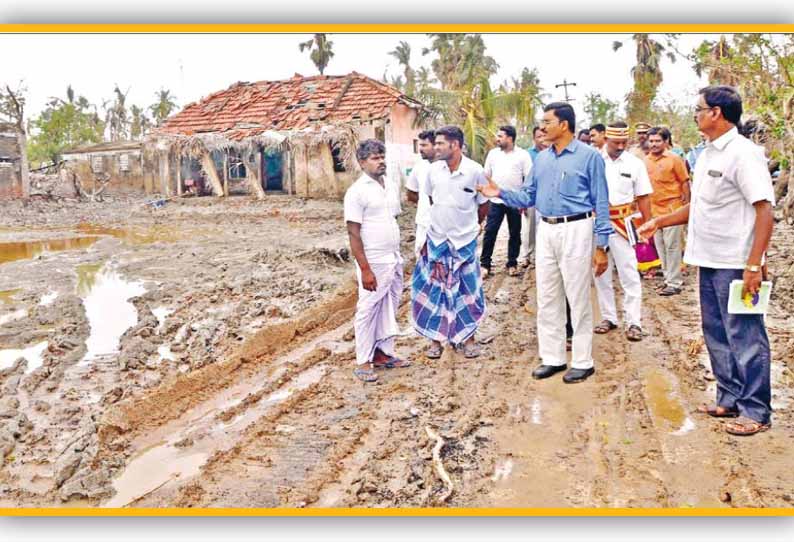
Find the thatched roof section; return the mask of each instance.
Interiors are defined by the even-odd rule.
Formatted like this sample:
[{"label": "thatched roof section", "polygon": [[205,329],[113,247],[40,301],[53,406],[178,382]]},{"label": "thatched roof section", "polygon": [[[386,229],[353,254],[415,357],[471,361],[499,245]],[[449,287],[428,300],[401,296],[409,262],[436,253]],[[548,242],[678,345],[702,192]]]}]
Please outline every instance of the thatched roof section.
[{"label": "thatched roof section", "polygon": [[196,133],[191,135],[156,133],[148,137],[146,146],[150,152],[167,151],[180,156],[197,159],[207,152],[219,151],[224,152],[232,150],[245,154],[256,153],[260,147],[266,150],[288,151],[300,147],[309,148],[324,144],[337,148],[344,163],[352,168],[356,167],[355,158],[355,150],[358,140],[352,126],[344,124],[330,124],[332,125],[315,126],[301,130],[281,131],[268,130],[252,134],[240,139],[223,132]]}]

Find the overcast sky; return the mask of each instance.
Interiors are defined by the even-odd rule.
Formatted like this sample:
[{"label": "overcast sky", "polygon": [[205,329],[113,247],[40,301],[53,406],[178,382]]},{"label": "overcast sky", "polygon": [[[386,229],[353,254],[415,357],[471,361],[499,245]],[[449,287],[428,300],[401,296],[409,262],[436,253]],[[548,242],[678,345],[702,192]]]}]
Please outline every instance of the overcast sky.
[{"label": "overcast sky", "polygon": [[[313,75],[318,73],[307,54],[299,52],[298,43],[312,37],[303,34],[143,35],[0,34],[0,48],[4,53],[0,82],[13,85],[22,79],[28,89],[28,116],[33,117],[43,109],[50,96],[64,96],[68,84],[97,106],[112,98],[115,83],[128,95],[127,105],[148,106],[154,102],[154,94],[160,87],[170,89],[180,107],[236,82],[288,78],[294,74]],[[630,71],[635,62],[635,51],[629,35],[569,34],[484,34],[487,51],[501,65],[494,84],[520,73],[523,67],[538,68],[542,86],[552,99],[561,99],[565,94],[554,86],[564,80],[577,83],[568,89],[579,114],[583,97],[592,90],[621,103],[632,86]],[[328,75],[345,74],[354,70],[378,79],[387,71],[394,76],[400,73],[396,60],[387,54],[403,39],[411,45],[413,67],[429,65],[433,55],[423,56],[420,50],[431,42],[425,34],[330,34],[335,55],[326,69]],[[687,62],[681,58],[677,63],[663,62],[664,80],[659,96],[687,103],[694,101],[697,89],[702,85]],[[704,39],[715,39],[714,35],[681,35],[678,48],[686,54]],[[611,50],[612,41],[628,38],[629,42],[618,53]]]}]

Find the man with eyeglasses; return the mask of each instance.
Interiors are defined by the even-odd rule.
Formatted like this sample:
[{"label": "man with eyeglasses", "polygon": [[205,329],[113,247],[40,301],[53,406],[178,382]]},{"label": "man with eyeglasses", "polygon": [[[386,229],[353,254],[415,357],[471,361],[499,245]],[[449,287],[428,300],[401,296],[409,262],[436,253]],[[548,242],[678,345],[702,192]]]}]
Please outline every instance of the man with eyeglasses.
[{"label": "man with eyeglasses", "polygon": [[717,385],[716,403],[699,407],[699,412],[715,418],[738,418],[724,427],[728,433],[740,436],[752,435],[769,429],[771,416],[770,347],[762,314],[732,314],[727,311],[731,281],[742,280],[742,297],[749,296],[751,302],[761,286],[766,251],[772,234],[774,195],[771,178],[763,155],[758,146],[740,135],[737,129],[742,113],[741,96],[731,86],[711,86],[700,90],[694,120],[708,141],[695,166],[691,202],[671,213],[653,218],[637,231],[646,239],[658,230],[688,223],[685,263],[699,266],[699,293],[703,333]]},{"label": "man with eyeglasses", "polygon": [[566,369],[566,345],[564,325],[566,296],[570,303],[573,331],[571,369],[562,377],[565,383],[583,382],[595,372],[592,352],[593,320],[591,298],[592,271],[598,277],[606,270],[609,235],[614,231],[610,225],[608,193],[604,161],[599,152],[575,138],[575,112],[569,103],[557,102],[544,107],[542,130],[551,146],[539,154],[527,180],[519,190],[500,189],[493,181],[478,189],[484,196],[501,198],[507,206],[519,208],[535,207],[541,217],[536,238],[536,263],[538,318],[538,345],[541,364],[531,373],[535,379],[547,378]]}]

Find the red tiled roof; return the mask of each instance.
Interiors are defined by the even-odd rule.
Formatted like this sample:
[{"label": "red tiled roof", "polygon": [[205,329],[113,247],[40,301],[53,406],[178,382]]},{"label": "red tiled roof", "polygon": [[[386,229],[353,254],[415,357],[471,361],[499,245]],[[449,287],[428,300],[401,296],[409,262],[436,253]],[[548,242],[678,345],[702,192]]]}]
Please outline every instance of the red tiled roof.
[{"label": "red tiled roof", "polygon": [[231,139],[239,139],[269,130],[299,130],[317,123],[346,122],[385,118],[396,103],[401,102],[414,107],[422,107],[420,103],[406,96],[394,88],[358,73],[353,72],[345,76],[323,76],[303,77],[297,74],[290,79],[277,81],[262,81],[254,83],[236,83],[227,89],[214,93],[197,103],[189,104],[180,112],[167,120],[159,130],[160,133],[189,135],[210,132],[223,132]]}]

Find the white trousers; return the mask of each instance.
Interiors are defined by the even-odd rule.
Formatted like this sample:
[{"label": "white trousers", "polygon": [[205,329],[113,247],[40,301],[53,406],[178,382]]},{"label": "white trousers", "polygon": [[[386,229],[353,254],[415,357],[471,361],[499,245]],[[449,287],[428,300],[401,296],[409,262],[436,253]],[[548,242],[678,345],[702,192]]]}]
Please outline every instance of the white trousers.
[{"label": "white trousers", "polygon": [[541,364],[558,366],[566,364],[565,301],[567,297],[571,307],[571,315],[573,330],[571,367],[579,369],[587,369],[593,366],[592,350],[593,320],[591,298],[593,239],[593,218],[568,223],[552,224],[539,221],[536,242],[536,254],[538,345]]},{"label": "white trousers", "polygon": [[624,313],[624,322],[627,327],[633,325],[641,327],[641,309],[642,287],[640,277],[637,271],[637,260],[635,250],[624,237],[616,233],[609,237],[608,268],[602,275],[594,279],[602,319],[606,319],[615,324],[618,322],[613,283],[613,269],[617,269],[618,276],[624,295],[623,305]]},{"label": "white trousers", "polygon": [[417,223],[416,225],[415,248],[415,253],[418,255],[425,244],[427,237],[428,227]]},{"label": "white trousers", "polygon": [[535,252],[537,224],[535,208],[531,207],[526,210],[526,212],[521,214],[522,225],[521,226],[521,242],[518,260],[520,262],[526,261],[531,259]]}]

